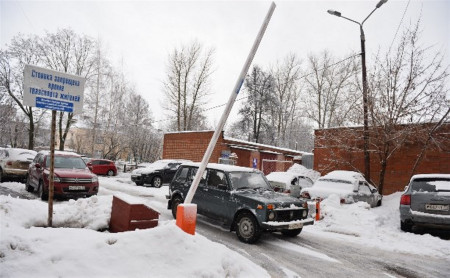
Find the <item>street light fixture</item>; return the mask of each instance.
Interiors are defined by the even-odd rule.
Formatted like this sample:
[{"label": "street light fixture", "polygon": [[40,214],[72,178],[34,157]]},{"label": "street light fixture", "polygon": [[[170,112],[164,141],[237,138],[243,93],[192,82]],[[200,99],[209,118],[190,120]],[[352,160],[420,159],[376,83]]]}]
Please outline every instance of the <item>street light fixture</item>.
[{"label": "street light fixture", "polygon": [[364,174],[367,181],[370,181],[370,158],[368,150],[369,133],[368,130],[368,107],[367,84],[366,59],[365,58],[365,37],[363,27],[363,25],[368,18],[374,13],[376,9],[380,8],[388,0],[380,0],[370,14],[360,23],[352,19],[343,16],[340,12],[332,10],[328,10],[327,12],[332,15],[343,18],[347,20],[355,23],[359,25],[360,27],[361,50],[362,72],[363,98],[363,115],[364,125],[363,130],[364,148],[363,146],[364,154]]}]

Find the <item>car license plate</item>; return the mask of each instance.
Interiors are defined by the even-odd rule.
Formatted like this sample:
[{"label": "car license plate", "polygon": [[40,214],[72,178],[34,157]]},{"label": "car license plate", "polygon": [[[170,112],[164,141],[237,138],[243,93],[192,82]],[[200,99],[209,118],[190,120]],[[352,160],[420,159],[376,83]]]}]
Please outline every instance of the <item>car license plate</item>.
[{"label": "car license plate", "polygon": [[289,228],[287,229],[299,229],[303,227],[303,223],[292,223],[294,224],[289,224]]},{"label": "car license plate", "polygon": [[442,211],[449,211],[449,205],[440,205],[426,204],[425,207],[427,210]]},{"label": "car license plate", "polygon": [[85,190],[85,187],[83,186],[69,186],[69,190]]}]

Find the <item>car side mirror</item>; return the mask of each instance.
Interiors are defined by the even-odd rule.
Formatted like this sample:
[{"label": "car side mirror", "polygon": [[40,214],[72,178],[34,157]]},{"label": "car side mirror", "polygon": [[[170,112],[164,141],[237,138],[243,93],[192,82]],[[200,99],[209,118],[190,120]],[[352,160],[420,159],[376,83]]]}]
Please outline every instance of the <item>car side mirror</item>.
[{"label": "car side mirror", "polygon": [[86,164],[88,167],[92,166],[92,164],[93,163],[89,162]]},{"label": "car side mirror", "polygon": [[371,192],[373,193],[377,193],[377,189],[372,189]]},{"label": "car side mirror", "polygon": [[227,190],[228,189],[227,185],[221,184],[219,184],[218,187],[218,189],[223,190]]}]

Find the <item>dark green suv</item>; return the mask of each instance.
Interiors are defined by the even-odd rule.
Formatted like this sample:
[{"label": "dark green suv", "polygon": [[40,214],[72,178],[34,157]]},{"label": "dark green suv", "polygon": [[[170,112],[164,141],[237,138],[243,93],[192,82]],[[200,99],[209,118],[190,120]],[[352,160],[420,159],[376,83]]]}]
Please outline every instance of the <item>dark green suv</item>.
[{"label": "dark green suv", "polygon": [[[219,164],[208,164],[192,202],[196,204],[198,213],[220,221],[232,231],[236,231],[238,238],[244,243],[253,243],[258,240],[262,232],[267,231],[271,232],[278,231],[287,236],[296,237],[302,230],[303,226],[313,224],[313,219],[307,218],[308,214],[307,204],[305,201],[282,194],[273,191],[269,183],[261,171],[249,168]],[[168,208],[172,210],[172,214],[176,219],[176,211],[179,204],[183,203],[199,166],[199,163],[185,163],[180,166],[169,187]]]}]

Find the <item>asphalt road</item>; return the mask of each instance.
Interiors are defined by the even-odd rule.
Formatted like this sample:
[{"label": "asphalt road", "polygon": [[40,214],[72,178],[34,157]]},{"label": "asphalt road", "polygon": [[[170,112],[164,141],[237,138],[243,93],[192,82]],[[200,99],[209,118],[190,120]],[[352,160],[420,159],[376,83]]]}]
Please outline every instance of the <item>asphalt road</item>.
[{"label": "asphalt road", "polygon": [[358,245],[352,245],[348,243],[331,239],[325,239],[304,231],[298,236],[294,238],[288,238],[276,233],[265,233],[256,244],[250,245],[242,243],[238,240],[235,234],[215,225],[210,224],[200,217],[197,223],[197,232],[212,240],[220,243],[241,254],[267,270],[272,277],[369,277],[406,277],[410,278],[435,277],[447,277],[450,273],[450,266],[449,261],[433,257],[413,255],[405,253],[392,252],[380,249],[368,248]]}]

